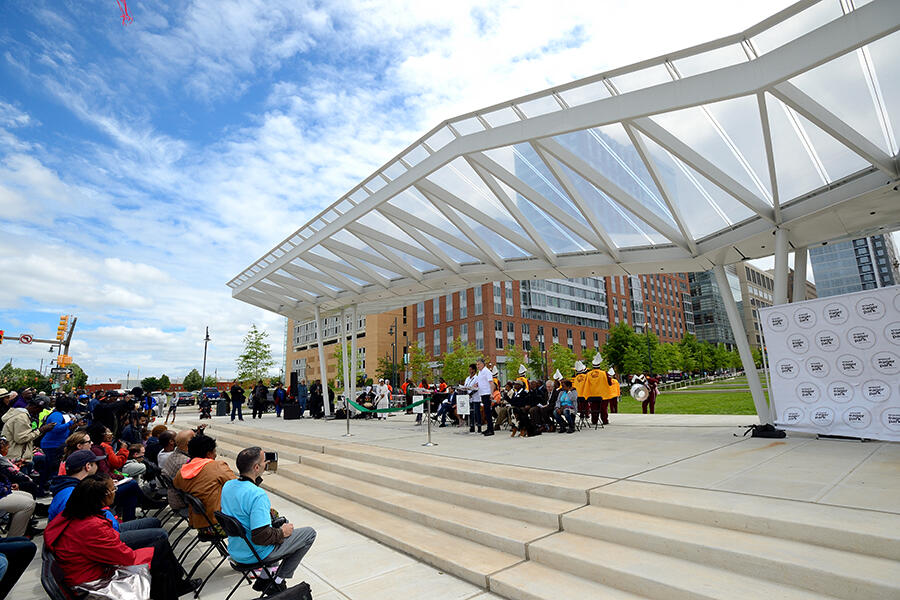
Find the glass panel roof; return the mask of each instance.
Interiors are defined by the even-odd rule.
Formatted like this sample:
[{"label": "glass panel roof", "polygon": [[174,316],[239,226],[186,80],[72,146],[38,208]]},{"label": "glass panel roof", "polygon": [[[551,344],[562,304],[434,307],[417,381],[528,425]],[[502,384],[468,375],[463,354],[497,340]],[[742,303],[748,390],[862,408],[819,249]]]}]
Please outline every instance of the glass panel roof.
[{"label": "glass panel roof", "polygon": [[661,65],[657,65],[652,67],[633,72],[615,76],[610,79],[620,93],[624,93],[653,86],[664,83],[671,82],[672,78],[665,66]]},{"label": "glass panel roof", "polygon": [[781,202],[785,202],[826,184],[828,180],[821,161],[809,142],[798,115],[787,107],[779,100],[766,94],[766,98],[778,187]]},{"label": "glass panel roof", "polygon": [[900,152],[900,102],[900,48],[900,31],[876,41],[865,48],[871,57],[878,88],[880,89],[886,109],[886,117],[889,122],[888,128],[891,132],[893,140],[893,147],[889,153],[893,156]]},{"label": "glass panel roof", "polygon": [[826,0],[817,3],[812,6],[756,35],[752,39],[753,46],[761,53],[766,53],[815,29],[841,16],[842,12],[839,0]]},{"label": "glass panel roof", "polygon": [[518,108],[529,118],[561,110],[561,106],[552,95],[539,97],[539,98],[518,104]]},{"label": "glass panel roof", "polygon": [[732,44],[712,50],[672,61],[674,65],[682,77],[687,77],[747,61],[748,59],[746,54],[739,44]]},{"label": "glass panel roof", "polygon": [[611,97],[611,95],[606,85],[601,81],[596,81],[591,83],[582,85],[559,93],[563,100],[570,106],[576,106],[594,101]]}]

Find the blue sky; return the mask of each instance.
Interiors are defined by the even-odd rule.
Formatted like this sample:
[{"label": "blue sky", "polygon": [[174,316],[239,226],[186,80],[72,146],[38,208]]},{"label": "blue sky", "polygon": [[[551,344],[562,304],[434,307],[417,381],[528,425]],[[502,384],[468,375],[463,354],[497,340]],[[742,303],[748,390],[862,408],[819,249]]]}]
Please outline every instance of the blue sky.
[{"label": "blue sky", "polygon": [[[135,23],[124,28],[115,0],[4,0],[0,10],[0,330],[52,337],[60,313],[79,316],[72,354],[93,381],[124,378],[126,372],[180,377],[201,364],[203,328],[211,327],[209,371],[232,375],[241,340],[252,322],[269,332],[275,354],[282,355],[283,319],[232,299],[225,282],[438,122],[456,114],[741,30],[789,4],[774,0],[753,3],[693,2],[412,2],[269,0],[130,0],[127,5]],[[36,368],[47,348],[7,343],[0,345],[0,361]]]}]

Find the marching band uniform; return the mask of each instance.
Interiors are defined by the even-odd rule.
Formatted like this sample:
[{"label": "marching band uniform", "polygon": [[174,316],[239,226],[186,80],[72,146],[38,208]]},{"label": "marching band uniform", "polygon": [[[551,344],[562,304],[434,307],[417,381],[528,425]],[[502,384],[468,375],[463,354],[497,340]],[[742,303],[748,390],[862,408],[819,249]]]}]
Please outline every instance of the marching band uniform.
[{"label": "marching band uniform", "polygon": [[608,402],[609,406],[609,412],[614,413],[618,413],[618,402],[620,394],[620,386],[619,382],[616,378],[614,369],[610,368],[607,373],[609,384],[609,398]]},{"label": "marching band uniform", "polygon": [[602,361],[602,356],[597,352],[592,361],[593,368],[587,373],[587,381],[585,389],[585,396],[589,404],[591,412],[591,423],[596,426],[598,422],[598,417],[602,417],[602,421],[604,425],[609,423],[607,408],[605,400],[609,395],[609,386],[607,377],[607,373],[600,368]]},{"label": "marching band uniform", "polygon": [[580,360],[575,363],[576,374],[573,379],[573,386],[577,393],[577,410],[580,415],[585,415],[587,412],[587,403],[585,395],[587,380],[587,374],[585,365]]}]

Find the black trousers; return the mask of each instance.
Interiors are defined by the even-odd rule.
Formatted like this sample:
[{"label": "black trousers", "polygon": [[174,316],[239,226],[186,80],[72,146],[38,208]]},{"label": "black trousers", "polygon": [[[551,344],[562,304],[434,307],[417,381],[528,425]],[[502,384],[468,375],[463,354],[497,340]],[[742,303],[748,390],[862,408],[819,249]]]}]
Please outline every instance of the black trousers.
[{"label": "black trousers", "polygon": [[154,553],[150,564],[151,584],[151,599],[156,600],[177,600],[185,578],[185,572],[178,562],[167,537],[158,539],[153,543]]},{"label": "black trousers", "polygon": [[6,598],[13,587],[30,564],[36,552],[36,545],[26,537],[13,537],[0,540],[0,555],[4,556],[8,564],[5,574],[0,581],[0,599]]},{"label": "black trousers", "polygon": [[261,419],[263,415],[264,411],[264,406],[260,403],[254,402],[252,405],[252,417],[253,419],[257,418],[257,414],[259,419]]}]

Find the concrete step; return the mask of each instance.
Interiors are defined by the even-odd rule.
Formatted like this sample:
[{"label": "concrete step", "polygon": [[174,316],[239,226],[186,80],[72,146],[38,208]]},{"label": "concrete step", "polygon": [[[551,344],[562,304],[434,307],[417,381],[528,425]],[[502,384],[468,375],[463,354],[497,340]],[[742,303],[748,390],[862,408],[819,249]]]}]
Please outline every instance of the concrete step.
[{"label": "concrete step", "polygon": [[554,529],[559,529],[559,514],[581,507],[585,504],[492,487],[489,483],[479,484],[433,476],[403,469],[374,464],[355,459],[325,454],[321,455],[305,455],[301,457],[301,463],[350,477],[409,493],[509,518],[521,520]]},{"label": "concrete step", "polygon": [[367,445],[342,443],[325,445],[325,455],[332,455],[434,476],[447,480],[453,480],[494,487],[536,496],[542,496],[582,504],[587,503],[587,491],[611,483],[612,479],[540,469],[522,467],[419,453]]},{"label": "concrete step", "polygon": [[490,588],[492,592],[513,600],[646,600],[646,596],[641,596],[615,588],[530,561],[490,576]]},{"label": "concrete step", "polygon": [[266,476],[263,487],[327,518],[446,572],[483,587],[487,587],[489,575],[517,564],[522,561],[520,557],[485,546],[385,512],[275,474]]},{"label": "concrete step", "polygon": [[353,478],[322,468],[315,467],[305,464],[285,466],[278,471],[279,475],[376,509],[476,542],[526,559],[526,543],[559,531],[557,527],[545,527],[523,521],[487,513],[467,506],[438,501],[421,495],[408,493]]},{"label": "concrete step", "polygon": [[897,526],[897,515],[874,511],[734,493],[632,481],[622,481],[590,491],[590,504],[759,534],[803,542],[825,547],[900,561],[900,530]]},{"label": "concrete step", "polygon": [[280,431],[272,429],[266,430],[250,429],[242,427],[239,423],[230,424],[222,422],[209,426],[209,433],[214,436],[213,431],[231,435],[235,435],[253,441],[258,445],[265,443],[280,444],[315,453],[322,453],[325,445],[335,443],[326,439]]},{"label": "concrete step", "polygon": [[563,529],[568,532],[675,557],[697,563],[846,599],[867,598],[881,600],[900,598],[900,564],[887,559],[816,546],[811,544],[673,519],[595,506],[589,506],[562,516]]},{"label": "concrete step", "polygon": [[[208,430],[208,435],[216,439],[217,445],[228,444],[239,452],[245,448],[253,446],[260,446],[265,451],[278,451],[280,465],[299,463],[302,455],[311,454],[322,454],[313,451],[292,446],[271,440],[267,436],[263,438],[253,438],[228,431],[228,425]],[[231,458],[236,458],[236,454]]]},{"label": "concrete step", "polygon": [[833,597],[802,589],[743,575],[690,561],[600,540],[592,537],[563,532],[530,544],[528,550],[530,559],[547,567],[560,570],[622,590],[660,600],[758,600],[762,599],[797,600],[812,600]]}]

